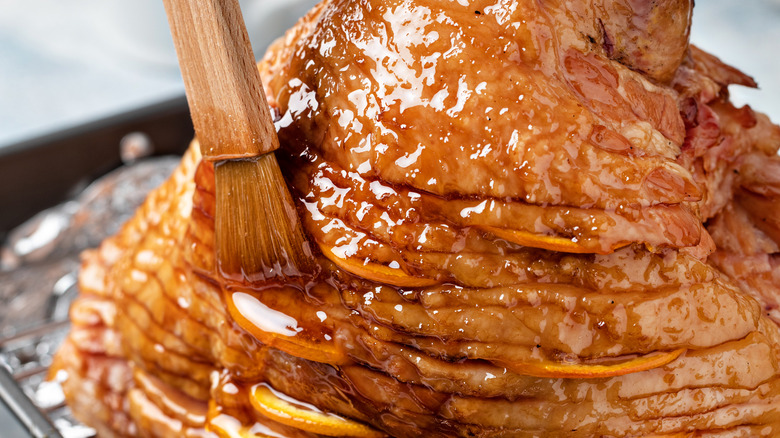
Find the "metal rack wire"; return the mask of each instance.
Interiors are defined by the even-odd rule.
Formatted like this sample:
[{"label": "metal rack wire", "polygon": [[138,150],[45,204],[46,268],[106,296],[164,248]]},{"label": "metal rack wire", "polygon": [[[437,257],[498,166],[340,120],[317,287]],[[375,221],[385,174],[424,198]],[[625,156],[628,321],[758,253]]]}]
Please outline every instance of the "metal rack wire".
[{"label": "metal rack wire", "polygon": [[57,376],[49,376],[49,368],[55,351],[67,334],[69,322],[65,319],[50,321],[30,327],[0,339],[0,398],[18,421],[29,433],[31,437],[70,438],[84,438],[96,436],[94,430],[82,425],[73,418],[65,402]]}]

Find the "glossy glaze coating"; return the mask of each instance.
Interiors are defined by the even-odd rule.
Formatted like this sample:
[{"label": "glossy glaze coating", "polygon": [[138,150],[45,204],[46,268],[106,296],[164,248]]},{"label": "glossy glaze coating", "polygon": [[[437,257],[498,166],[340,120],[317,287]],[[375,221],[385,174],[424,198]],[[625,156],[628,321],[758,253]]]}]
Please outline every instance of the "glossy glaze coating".
[{"label": "glossy glaze coating", "polygon": [[[310,241],[319,249],[317,274],[285,283],[228,282],[218,276],[214,258],[214,170],[193,147],[172,179],[156,192],[123,231],[86,256],[80,301],[74,308],[75,327],[58,366],[74,373],[67,389],[74,406],[93,423],[128,434],[154,429],[164,436],[243,433],[304,438],[313,434],[262,414],[250,389],[262,383],[307,410],[332,413],[391,436],[685,436],[689,435],[770,436],[780,434],[780,332],[778,328],[778,181],[780,129],[748,108],[737,109],[727,101],[727,84],[753,85],[750,78],[687,44],[692,2],[593,1],[571,2],[332,0],[319,5],[268,52],[260,66],[282,144],[280,159]],[[91,392],[104,403],[90,410],[77,388],[95,381],[110,389]],[[130,407],[108,417],[105,410],[123,402]]]},{"label": "glossy glaze coating", "polygon": [[[283,137],[292,123],[295,141],[303,135],[307,144],[316,144],[322,157],[345,171],[446,196],[495,196],[537,204],[611,208],[679,202],[697,195],[688,173],[673,162],[684,136],[673,95],[618,62],[609,62],[602,47],[590,41],[594,37],[573,25],[596,13],[592,6],[578,14],[553,3],[512,2],[505,5],[477,2],[465,7],[447,1],[423,3],[401,2],[349,2],[329,8],[318,19],[318,29],[291,50],[284,73],[272,79],[273,96],[284,111],[278,124]],[[677,37],[684,46],[687,41],[687,29]]]}]

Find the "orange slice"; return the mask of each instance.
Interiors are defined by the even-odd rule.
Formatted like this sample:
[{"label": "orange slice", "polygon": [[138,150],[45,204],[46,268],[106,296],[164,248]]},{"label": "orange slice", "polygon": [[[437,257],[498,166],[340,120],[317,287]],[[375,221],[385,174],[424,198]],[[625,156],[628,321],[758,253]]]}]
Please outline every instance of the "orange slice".
[{"label": "orange slice", "polygon": [[279,434],[271,430],[271,434],[263,433],[263,429],[268,430],[267,426],[262,425],[258,423],[251,426],[244,426],[237,422],[234,418],[222,414],[214,418],[214,421],[207,424],[206,429],[215,434],[220,438],[277,438]]},{"label": "orange slice", "polygon": [[207,420],[205,428],[206,430],[215,434],[220,438],[267,438],[262,435],[251,435],[248,427],[243,426],[239,420],[229,415],[222,413],[220,408],[216,404],[214,400],[210,400],[208,410]]},{"label": "orange slice", "polygon": [[384,437],[384,434],[364,424],[333,414],[323,412],[311,405],[297,401],[286,395],[279,392],[262,383],[253,386],[251,390],[250,401],[253,407],[261,414],[279,423],[302,430],[328,436],[346,437],[377,438]]},{"label": "orange slice", "polygon": [[[233,416],[223,413],[212,399],[209,403],[209,416],[205,427],[207,431],[211,432],[221,438],[278,438],[281,434],[267,425],[261,422],[254,422],[254,424],[247,426]],[[272,422],[269,418],[266,422]]]},{"label": "orange slice", "polygon": [[399,268],[395,269],[388,266],[372,262],[364,263],[352,258],[341,258],[334,253],[331,248],[323,244],[319,244],[322,254],[340,268],[352,274],[368,280],[400,287],[425,287],[439,284],[436,280],[428,278],[415,277],[408,274]]},{"label": "orange slice", "polygon": [[324,338],[316,339],[311,336],[311,331],[304,332],[302,328],[297,326],[297,321],[293,318],[278,311],[269,308],[255,298],[251,294],[240,291],[231,291],[225,290],[224,294],[229,314],[237,324],[247,331],[263,344],[281,350],[298,357],[313,361],[334,364],[343,364],[346,360],[346,356],[333,341]]},{"label": "orange slice", "polygon": [[663,366],[678,358],[686,349],[679,349],[669,352],[654,353],[620,362],[607,364],[595,364],[583,363],[571,364],[548,361],[544,361],[533,363],[511,363],[500,361],[495,361],[508,369],[521,374],[537,377],[564,378],[602,378],[619,376],[647,370]]},{"label": "orange slice", "polygon": [[235,419],[224,414],[220,414],[206,424],[206,430],[215,434],[221,438],[271,438],[267,435],[262,435],[251,432],[249,427],[243,426]]},{"label": "orange slice", "polygon": [[[581,254],[594,253],[602,253],[604,252],[592,248],[588,248],[569,238],[559,236],[538,234],[525,231],[515,230],[489,226],[479,226],[477,227],[507,241],[519,244],[524,246],[544,249],[552,251]],[[611,250],[627,245],[627,242],[614,246]]]}]

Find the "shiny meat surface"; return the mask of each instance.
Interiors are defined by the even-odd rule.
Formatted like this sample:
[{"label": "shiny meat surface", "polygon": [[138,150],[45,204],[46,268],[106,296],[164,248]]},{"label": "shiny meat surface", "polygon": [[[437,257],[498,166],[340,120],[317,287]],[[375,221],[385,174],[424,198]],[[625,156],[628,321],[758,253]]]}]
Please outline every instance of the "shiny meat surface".
[{"label": "shiny meat surface", "polygon": [[216,274],[214,255],[214,170],[192,147],[171,179],[153,194],[120,233],[84,255],[80,300],[72,307],[73,331],[54,368],[70,372],[65,387],[75,412],[102,430],[130,436],[392,436],[396,437],[669,436],[775,436],[780,434],[780,341],[778,291],[780,129],[762,115],[728,103],[728,84],[754,85],[749,77],[688,44],[692,1],[495,2],[334,0],[323,2],[273,46],[260,65],[284,150],[279,157],[310,240],[317,246],[319,271],[310,278],[262,283],[229,283]]},{"label": "shiny meat surface", "polygon": [[619,63],[609,61],[602,47],[566,24],[582,20],[561,5],[512,2],[503,7],[453,6],[448,2],[432,2],[425,6],[409,2],[344,2],[320,15],[317,29],[289,55],[285,68],[294,75],[278,74],[269,83],[281,108],[287,109],[279,122],[284,139],[290,125],[295,136],[287,141],[317,144],[322,157],[343,170],[443,196],[493,196],[537,204],[608,208],[613,209],[677,203],[698,195],[688,173],[674,162],[684,131],[672,93]]}]

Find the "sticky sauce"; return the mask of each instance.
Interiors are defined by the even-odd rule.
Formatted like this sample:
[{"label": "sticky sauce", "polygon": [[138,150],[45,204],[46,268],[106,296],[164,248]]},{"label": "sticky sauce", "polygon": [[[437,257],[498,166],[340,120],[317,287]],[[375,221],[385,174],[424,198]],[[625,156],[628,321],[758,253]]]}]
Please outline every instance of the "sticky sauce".
[{"label": "sticky sauce", "polygon": [[[209,424],[229,436],[253,433],[282,437],[286,426],[265,421],[248,396],[262,389],[297,410],[369,423],[398,435],[450,436],[463,431],[573,430],[585,436],[642,434],[655,416],[635,421],[632,415],[675,389],[699,386],[697,370],[675,375],[681,363],[717,364],[719,346],[748,339],[762,348],[742,348],[760,371],[752,386],[775,381],[773,364],[756,365],[759,352],[769,357],[769,341],[758,336],[760,309],[727,284],[704,261],[708,240],[694,204],[703,196],[688,167],[676,161],[684,149],[684,124],[677,110],[677,91],[665,85],[668,62],[654,62],[653,51],[631,56],[631,43],[615,38],[615,27],[657,38],[648,17],[660,11],[640,7],[636,24],[605,16],[590,3],[570,12],[563,2],[446,2],[427,5],[396,0],[327,3],[296,31],[299,37],[276,47],[264,66],[275,74],[267,80],[280,116],[276,124],[284,148],[279,157],[321,270],[285,284],[261,281],[228,282],[218,277],[213,258],[213,169],[199,168],[185,259],[203,282],[198,293],[217,295],[208,305],[228,307],[217,323],[200,314],[206,327],[243,340],[253,355],[241,366],[223,362],[223,379],[210,388]],[[126,292],[140,291],[154,275],[135,266],[124,281]],[[738,382],[741,376],[708,368],[707,385]],[[191,299],[145,310],[161,312],[191,311],[200,305]],[[141,251],[132,263],[151,267],[166,260]],[[686,1],[663,5],[674,17],[689,17]],[[150,344],[159,361],[169,352],[164,343]],[[688,41],[685,27],[670,42],[674,48]],[[523,415],[528,405],[551,416]],[[617,398],[618,391],[631,391],[632,400]],[[727,357],[738,364],[739,352]]]},{"label": "sticky sauce", "polygon": [[229,314],[240,326],[264,344],[310,360],[334,364],[344,363],[346,359],[342,347],[335,342],[331,326],[332,321],[328,321],[327,313],[304,299],[300,290],[294,287],[266,287],[254,289],[230,286],[223,291]]}]

